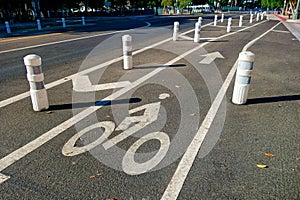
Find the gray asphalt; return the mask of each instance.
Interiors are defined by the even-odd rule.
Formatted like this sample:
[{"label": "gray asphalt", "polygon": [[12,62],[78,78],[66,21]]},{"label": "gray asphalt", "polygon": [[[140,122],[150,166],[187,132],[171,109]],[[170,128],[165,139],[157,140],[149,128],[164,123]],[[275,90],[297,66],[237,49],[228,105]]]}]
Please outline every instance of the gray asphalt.
[{"label": "gray asphalt", "polygon": [[[29,97],[0,109],[1,125],[0,156],[2,158],[65,121],[80,111],[87,109],[90,104],[104,105],[103,107],[80,122],[64,131],[56,137],[2,171],[0,173],[12,177],[0,185],[0,199],[7,199],[154,199],[160,199],[168,185],[185,151],[207,113],[215,96],[244,46],[249,42],[274,26],[279,21],[267,21],[259,25],[230,36],[211,42],[188,56],[176,62],[131,91],[121,95],[109,104],[105,100],[108,95],[123,89],[108,90],[92,93],[73,92],[71,80],[48,90],[50,106],[49,111],[33,112]],[[300,199],[299,152],[299,78],[299,41],[281,24],[274,29],[285,32],[272,31],[255,43],[250,49],[256,56],[249,97],[247,104],[238,106],[231,103],[233,85],[232,81],[220,108],[179,195],[178,199]],[[161,163],[156,166],[157,170],[138,175],[129,175],[120,170],[124,152],[119,150],[127,151],[138,138],[130,137],[118,144],[119,149],[112,149],[107,151],[99,144],[93,151],[74,156],[65,157],[62,153],[62,148],[69,139],[80,130],[100,121],[112,121],[119,125],[128,114],[128,110],[156,102],[161,102],[158,120],[136,133],[140,137],[156,131],[166,132],[171,141],[169,152]],[[29,90],[21,57],[33,52],[42,56],[46,84],[100,63],[122,55],[120,37],[123,33],[88,39],[8,53],[1,54],[0,101]],[[199,45],[185,39],[176,42],[172,41],[133,56],[135,69],[128,71],[122,70],[122,62],[113,63],[106,69],[101,69],[88,74],[93,84],[125,80],[133,82],[143,76],[158,69],[164,64]],[[151,19],[154,29],[151,27],[128,31],[133,37],[135,50],[170,37],[172,33],[172,24],[176,19],[181,21],[181,32],[192,29],[197,18],[170,18],[162,20]],[[29,45],[36,41],[41,42],[71,38],[78,35],[97,34],[101,31],[90,32],[65,32],[59,36],[27,40],[21,43],[14,42],[1,44],[1,50],[14,48],[14,45]],[[200,33],[202,38],[218,37],[225,34],[226,25],[225,21],[222,27],[205,26]],[[204,54],[218,51],[223,55],[225,59],[217,59],[209,65],[200,64]],[[157,140],[150,140],[138,149],[139,153],[156,152],[160,147]],[[81,137],[76,143],[78,147],[86,145],[101,136],[99,131]],[[151,158],[143,155],[134,157],[138,163],[142,163]],[[132,23],[130,28],[145,26],[144,21]],[[170,94],[165,100],[157,98],[162,94]],[[268,168],[260,169],[256,164],[266,164]],[[115,131],[110,138],[122,132]],[[238,21],[234,20],[232,25],[237,25]],[[265,153],[274,154],[268,158]],[[212,21],[211,17],[203,22]],[[241,30],[236,26],[233,31]],[[200,44],[208,41],[203,39]],[[102,47],[108,47],[108,52]],[[106,31],[113,29],[109,26]]]}]

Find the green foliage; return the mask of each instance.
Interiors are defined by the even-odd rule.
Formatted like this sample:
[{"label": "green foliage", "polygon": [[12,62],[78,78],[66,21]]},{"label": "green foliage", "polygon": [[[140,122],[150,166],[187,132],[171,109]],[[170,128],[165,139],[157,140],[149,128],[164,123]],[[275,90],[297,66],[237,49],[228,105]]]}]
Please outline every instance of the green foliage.
[{"label": "green foliage", "polygon": [[281,0],[261,0],[261,3],[262,7],[265,7],[273,9],[277,7],[283,7],[283,1]]},{"label": "green foliage", "polygon": [[177,7],[181,8],[184,8],[191,4],[192,2],[192,0],[180,0],[179,2],[179,6]]},{"label": "green foliage", "polygon": [[161,3],[162,6],[174,6],[175,1],[173,0],[162,0]]}]

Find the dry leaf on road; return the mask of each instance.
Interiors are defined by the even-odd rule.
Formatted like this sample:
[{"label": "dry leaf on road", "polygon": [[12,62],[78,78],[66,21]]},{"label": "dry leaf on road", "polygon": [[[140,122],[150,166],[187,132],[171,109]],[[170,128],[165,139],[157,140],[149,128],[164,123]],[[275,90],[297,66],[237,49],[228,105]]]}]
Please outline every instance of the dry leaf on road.
[{"label": "dry leaf on road", "polygon": [[269,153],[265,153],[265,156],[270,157],[274,157],[276,155]]},{"label": "dry leaf on road", "polygon": [[263,168],[267,168],[268,166],[264,164],[257,164],[257,167],[263,169]]}]

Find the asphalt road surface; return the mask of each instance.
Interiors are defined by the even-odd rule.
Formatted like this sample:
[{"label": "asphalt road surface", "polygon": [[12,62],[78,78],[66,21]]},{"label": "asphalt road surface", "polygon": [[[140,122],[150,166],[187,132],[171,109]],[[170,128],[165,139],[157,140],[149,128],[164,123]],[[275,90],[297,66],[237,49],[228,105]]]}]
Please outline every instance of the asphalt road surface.
[{"label": "asphalt road surface", "polygon": [[[2,39],[0,45],[0,118],[1,122],[0,159],[0,199],[171,199],[300,199],[299,150],[299,116],[300,110],[299,41],[278,21],[259,20],[249,24],[249,15],[245,15],[243,25],[239,27],[239,16],[233,16],[232,30],[229,34],[226,30],[228,16],[214,27],[212,15],[203,18],[200,43],[193,42],[194,26],[198,16],[129,18],[78,28],[41,34],[30,34]],[[50,109],[39,112],[33,112],[23,57],[32,53],[41,55]],[[237,58],[242,49],[255,53],[255,61],[247,105],[235,105],[231,103]],[[133,37],[133,70],[123,70],[121,37],[127,33]],[[178,41],[172,41],[173,21],[180,21],[180,31]]]}]

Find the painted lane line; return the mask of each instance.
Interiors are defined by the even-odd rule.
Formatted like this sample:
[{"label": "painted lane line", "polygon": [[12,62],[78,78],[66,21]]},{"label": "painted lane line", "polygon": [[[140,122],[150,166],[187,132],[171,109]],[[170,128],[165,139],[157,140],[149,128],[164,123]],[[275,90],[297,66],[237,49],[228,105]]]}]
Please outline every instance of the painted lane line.
[{"label": "painted lane line", "polygon": [[[58,135],[77,123],[86,117],[103,107],[103,105],[98,106],[93,106],[88,108],[74,116],[57,126],[53,128],[39,137],[20,148],[11,153],[0,160],[0,172],[16,162],[31,152],[38,148]],[[180,60],[191,53],[205,46],[209,42],[207,42],[194,48],[175,58],[161,67],[156,69],[148,74],[135,81],[128,87],[121,89],[113,94],[106,97],[101,101],[111,101],[115,99],[141,84],[176,62]]]},{"label": "painted lane line", "polygon": [[[84,75],[92,72],[99,69],[110,65],[117,62],[122,61],[123,57],[122,56],[101,64],[95,66],[77,73],[60,79],[56,81],[49,83],[45,85],[45,88],[48,89],[52,88],[61,84],[63,84],[71,80],[77,76],[78,75]],[[28,97],[30,96],[29,92],[24,92],[24,93],[14,96],[2,101],[0,101],[0,108],[4,107],[11,104]],[[167,38],[169,39],[166,39],[151,45],[143,48],[139,50],[134,51],[133,54],[134,55],[135,55],[150,49],[163,44],[167,42],[172,40],[172,38]],[[180,34],[183,35],[184,35],[194,31],[194,29],[193,29]],[[202,26],[204,27],[210,25],[208,24],[206,25]]]},{"label": "painted lane line", "polygon": [[[92,106],[88,108],[67,120],[30,142],[1,159],[0,162],[0,172],[24,157],[44,144],[51,140],[77,123],[86,117],[95,112],[105,105],[101,105],[99,106]],[[125,88],[121,89],[114,93],[108,96],[101,101],[111,101],[119,97],[129,91],[133,89],[147,80],[151,78],[160,72],[176,62],[182,59],[188,55],[200,49],[211,42],[206,42],[178,56],[161,67],[156,69],[152,71],[146,75],[135,81],[129,86]],[[217,38],[220,39],[234,34],[245,30],[251,28],[251,27],[248,27],[234,33],[229,33],[224,35]],[[252,26],[253,27],[256,26],[261,23],[258,23]],[[183,182],[186,179],[184,178]]]},{"label": "painted lane line", "polygon": [[6,175],[0,173],[0,184],[4,182],[10,178],[10,176],[6,176]]},{"label": "painted lane line", "polygon": [[[125,32],[129,30],[122,30],[120,31],[115,31],[103,33],[98,34],[94,35],[88,36],[77,38],[70,39],[59,41],[47,43],[36,45],[35,45],[24,47],[17,48],[8,50],[0,51],[0,54],[12,52],[17,51],[30,49],[34,48],[47,46],[52,45],[65,43],[70,42],[82,40],[107,35],[118,33]],[[151,25],[151,23],[148,22],[146,27],[152,26]],[[132,29],[128,29],[130,30],[134,30],[142,28],[145,28],[143,27],[138,27],[140,28]]]},{"label": "painted lane line", "polygon": [[257,41],[266,35],[270,32],[274,30],[277,26],[281,24],[281,22],[278,23],[273,27],[267,31],[263,34],[251,41],[246,45],[245,46],[242,51],[247,51],[247,49],[248,49]]},{"label": "painted lane line", "polygon": [[63,34],[64,33],[53,33],[51,34],[47,34],[32,36],[20,37],[16,38],[6,39],[0,40],[0,43],[10,42],[12,41],[16,41],[30,39],[40,38],[44,37],[55,36]]},{"label": "painted lane line", "polygon": [[289,31],[277,30],[272,30],[273,32],[282,33],[291,33]]},{"label": "painted lane line", "polygon": [[59,41],[47,43],[35,45],[24,47],[17,48],[8,50],[0,51],[0,54],[12,52],[17,51],[25,50],[35,48],[47,46],[58,44],[60,44],[70,42],[77,41],[81,40],[88,39],[101,36],[113,34],[123,32],[125,31],[112,31],[114,32],[103,33],[90,36],[88,36],[77,38],[70,39]]},{"label": "painted lane line", "polygon": [[[188,148],[186,152],[183,156],[172,178],[161,199],[162,200],[175,200],[177,199],[189,172],[194,162],[201,147],[202,143],[212,124],[225,95],[232,80],[236,71],[238,61],[236,61],[234,65],[228,74],[222,86],[212,104],[206,116],[196,134]],[[267,31],[263,34],[250,42],[242,50],[245,51],[252,46],[255,42],[263,37],[271,31],[281,23],[280,22],[274,26],[274,27]]]}]

